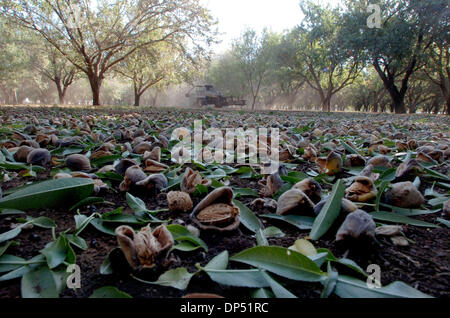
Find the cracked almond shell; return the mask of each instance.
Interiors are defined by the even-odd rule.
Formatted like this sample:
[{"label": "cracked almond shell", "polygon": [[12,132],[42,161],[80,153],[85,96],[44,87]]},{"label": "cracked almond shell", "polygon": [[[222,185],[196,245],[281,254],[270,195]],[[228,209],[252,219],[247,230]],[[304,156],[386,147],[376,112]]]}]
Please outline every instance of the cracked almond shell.
[{"label": "cracked almond shell", "polygon": [[165,225],[160,225],[152,232],[150,226],[142,228],[139,232],[135,233],[134,229],[128,226],[119,226],[115,231],[116,237],[119,245],[125,257],[129,264],[133,269],[146,268],[153,268],[158,255],[169,250],[173,245],[174,241],[171,233],[167,229]]},{"label": "cracked almond shell", "polygon": [[233,197],[233,190],[229,187],[223,187],[214,190],[205,197],[194,209],[190,216],[196,225],[202,229],[206,230],[208,229],[220,231],[230,231],[235,229],[239,226],[240,222],[239,216],[240,212],[239,208],[234,205],[232,201]]},{"label": "cracked almond shell", "polygon": [[157,173],[162,172],[168,169],[169,168],[168,166],[157,161],[151,159],[147,159],[145,162],[145,166],[144,171],[152,173]]},{"label": "cracked almond shell", "polygon": [[389,158],[385,156],[381,155],[374,157],[367,162],[368,165],[372,165],[375,167],[381,167],[392,168],[392,164],[390,162]]},{"label": "cracked almond shell", "polygon": [[184,192],[191,194],[195,192],[197,185],[201,184],[208,187],[211,183],[211,181],[207,179],[203,179],[199,172],[195,171],[188,167],[186,169],[184,174],[180,185],[180,189]]},{"label": "cracked almond shell", "polygon": [[280,190],[284,183],[280,176],[280,175],[277,170],[277,172],[275,173],[270,175],[264,180],[260,180],[259,184],[263,186],[263,187],[259,192],[260,196],[263,197],[272,197],[273,195],[274,194]]},{"label": "cracked almond shell", "polygon": [[313,179],[311,178],[306,178],[293,186],[293,189],[297,189],[300,190],[305,193],[308,197],[312,201],[316,204],[316,203],[320,202],[322,193],[322,189],[319,183]]},{"label": "cracked almond shell", "polygon": [[423,166],[420,164],[418,160],[414,159],[411,159],[407,161],[400,164],[396,171],[395,178],[400,181],[405,180],[403,181],[410,180],[414,180],[416,176],[418,176],[422,174],[424,170]]},{"label": "cracked almond shell", "polygon": [[128,168],[125,173],[124,179],[119,186],[119,190],[123,192],[129,191],[131,186],[136,184],[141,181],[146,179],[148,177],[147,176],[138,165],[135,165]]},{"label": "cracked almond shell", "polygon": [[115,171],[119,174],[123,176],[124,176],[128,168],[139,164],[134,160],[130,159],[122,159],[114,168]]},{"label": "cracked almond shell", "polygon": [[158,146],[157,146],[153,148],[154,149],[150,151],[146,151],[143,156],[144,160],[150,159],[156,161],[156,162],[160,162],[161,160],[161,148]]},{"label": "cracked almond shell", "polygon": [[302,214],[310,212],[314,210],[314,204],[303,191],[296,189],[292,189],[287,191],[280,196],[277,203],[277,209],[276,214],[280,215],[291,214]]},{"label": "cracked almond shell", "polygon": [[366,165],[366,161],[361,155],[355,154],[351,154],[346,156],[345,165],[347,167],[359,167],[364,166]]},{"label": "cracked almond shell", "polygon": [[341,171],[342,167],[342,159],[340,155],[333,151],[331,151],[327,157],[328,158],[317,158],[316,162],[318,166],[320,173],[325,173],[328,175],[332,176]]},{"label": "cracked almond shell", "polygon": [[144,154],[146,151],[149,152],[152,150],[152,144],[149,142],[144,142],[146,141],[142,142],[141,142],[134,147],[132,151],[136,154]]},{"label": "cracked almond shell", "polygon": [[344,196],[349,200],[356,202],[367,202],[375,198],[376,198],[378,192],[376,188],[372,179],[368,177],[360,176],[355,178],[351,186],[345,190],[346,195]]},{"label": "cracked almond shell", "polygon": [[168,181],[164,174],[153,174],[136,183],[137,186],[143,186],[149,188],[147,189],[152,189],[158,192],[168,187]]}]

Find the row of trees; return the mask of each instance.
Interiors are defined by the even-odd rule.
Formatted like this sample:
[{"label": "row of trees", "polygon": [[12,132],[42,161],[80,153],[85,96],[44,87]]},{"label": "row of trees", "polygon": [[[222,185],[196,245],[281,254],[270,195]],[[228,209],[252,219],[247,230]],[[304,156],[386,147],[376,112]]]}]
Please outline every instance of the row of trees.
[{"label": "row of trees", "polygon": [[[114,72],[131,81],[135,96],[135,104],[139,105],[140,98],[144,92],[152,86],[165,85],[185,79],[193,74],[197,64],[210,54],[209,47],[214,41],[214,22],[208,11],[200,5],[198,0],[100,0],[96,1],[84,0],[0,0],[0,8],[2,33],[0,43],[5,64],[1,70],[1,82],[6,91],[22,80],[21,76],[30,76],[30,69],[22,71],[21,66],[30,65],[23,60],[27,58],[38,72],[31,72],[36,76],[44,76],[56,84],[60,102],[64,102],[65,92],[78,76],[88,80],[92,94],[92,105],[100,105],[101,89],[105,79]],[[17,54],[25,50],[28,54],[23,55]],[[9,100],[10,94],[4,93]],[[12,99],[17,102],[17,96]]]},{"label": "row of trees", "polygon": [[[265,31],[259,35],[254,31],[248,29],[233,45],[231,49],[216,60],[208,71],[207,80],[215,83],[227,94],[249,97],[253,110],[257,104],[268,105],[298,105],[303,108],[310,108],[312,103],[324,111],[353,105],[356,110],[375,111],[389,110],[397,113],[416,112],[420,106],[426,112],[437,112],[444,106],[443,111],[450,113],[450,83],[449,48],[450,12],[447,0],[381,0],[377,1],[347,0],[343,8],[324,7],[311,1],[302,1],[301,8],[306,17],[300,25],[282,34]],[[380,8],[380,27],[370,28],[370,18],[377,19],[376,8]],[[367,9],[374,8],[373,12]]]},{"label": "row of trees", "polygon": [[[248,98],[251,109],[287,106],[292,109],[346,110],[350,106],[359,111],[389,111],[401,113],[418,111],[450,113],[450,52],[449,48],[450,12],[447,0],[345,0],[340,8],[319,5],[317,1],[305,0],[299,3],[305,17],[298,26],[281,34],[265,30],[260,34],[252,30],[246,30],[227,52],[210,60],[212,44],[216,42],[215,22],[206,9],[195,0],[0,0],[0,95],[5,103],[18,103],[31,96],[43,103],[49,103],[51,92],[55,91],[60,104],[66,102],[68,95],[76,95],[69,87],[92,91],[92,105],[100,105],[102,97],[107,104],[123,104],[131,99],[137,107],[145,95],[146,102],[153,98],[148,92],[163,92],[169,86],[187,83],[207,82],[215,85],[223,94]],[[118,93],[117,82],[126,84],[131,90]]]}]

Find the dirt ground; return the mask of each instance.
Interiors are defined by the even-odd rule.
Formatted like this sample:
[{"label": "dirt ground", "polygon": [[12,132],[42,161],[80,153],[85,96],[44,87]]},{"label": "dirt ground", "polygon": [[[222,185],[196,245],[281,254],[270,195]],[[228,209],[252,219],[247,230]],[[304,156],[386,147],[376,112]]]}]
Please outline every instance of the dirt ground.
[{"label": "dirt ground", "polygon": [[[384,286],[398,279],[423,292],[436,297],[450,297],[450,268],[449,264],[450,254],[449,229],[444,227],[432,229],[407,225],[405,235],[416,243],[406,247],[394,246],[388,238],[379,238],[379,244],[372,244],[371,249],[337,244],[334,240],[333,230],[316,242],[315,246],[330,249],[336,257],[346,257],[352,259],[364,269],[370,264],[378,264],[381,268],[381,282]],[[91,225],[81,234],[90,247],[85,251],[76,248],[77,264],[81,266],[82,288],[77,290],[66,289],[61,297],[89,297],[95,289],[105,286],[114,286],[134,297],[141,298],[154,298],[181,297],[186,294],[200,292],[213,293],[232,298],[249,297],[251,290],[247,288],[228,287],[213,283],[205,273],[194,276],[186,291],[181,291],[173,288],[147,284],[137,281],[130,276],[130,271],[121,255],[117,255],[119,266],[123,265],[121,270],[106,276],[99,273],[100,266],[111,250],[117,247],[116,238],[100,232]],[[205,265],[212,257],[227,249],[231,255],[256,245],[256,240],[250,231],[241,226],[238,230],[226,233],[202,231],[201,238],[209,247],[208,254],[202,250],[186,253],[179,251],[174,251],[175,260],[169,267],[133,274],[137,277],[153,282],[168,268],[186,267],[191,273],[196,271],[196,262]],[[8,253],[26,258],[34,257],[52,238],[51,231],[35,227],[30,230],[24,230],[15,240],[21,245],[9,248]],[[281,229],[287,236],[280,238],[269,238],[269,244],[288,247],[294,243],[296,239],[307,236],[310,231],[302,231],[283,222],[261,219],[264,225],[273,225]],[[32,211],[27,214],[34,217],[45,216],[52,218],[57,223],[57,233],[64,230],[75,227],[74,212],[69,212],[65,209],[47,210],[41,211]],[[296,296],[303,298],[313,298],[320,297],[323,285],[310,283],[296,282],[287,286]],[[13,298],[20,297],[20,279],[0,283],[0,298]],[[156,197],[142,197],[149,210],[167,208],[165,194],[160,194]],[[106,194],[105,199],[125,208],[123,212],[132,214],[126,203],[125,194]],[[157,216],[163,219],[181,220],[186,225],[191,223],[188,214],[165,212]],[[236,178],[230,183],[247,188],[258,188],[257,181]],[[0,217],[0,232],[8,231],[16,216]],[[83,214],[90,215],[93,211],[106,212],[112,209],[107,207],[96,208],[91,205],[80,210]],[[415,217],[424,221],[433,222],[437,215]],[[4,190],[17,186],[17,182],[4,183]],[[257,214],[269,213],[268,210],[253,211]],[[195,206],[203,197],[198,197],[193,200]],[[249,205],[252,199],[246,198],[242,202]],[[239,268],[237,263],[230,262],[231,267]],[[340,273],[346,273],[346,268],[339,268]],[[41,178],[46,179],[45,173]]]},{"label": "dirt ground", "polygon": [[[401,281],[431,296],[450,298],[450,228],[443,226],[431,229],[415,226],[405,226],[404,234],[412,243],[405,247],[395,246],[389,238],[379,237],[369,246],[352,245],[335,242],[335,232],[343,220],[341,216],[330,231],[314,244],[317,248],[329,248],[337,258],[345,257],[354,261],[365,270],[369,264],[378,264],[381,268],[381,284],[386,285],[394,281]],[[131,275],[131,271],[119,249],[112,255],[115,272],[110,275],[102,275],[99,271],[101,265],[109,253],[118,246],[116,238],[101,232],[89,225],[81,234],[89,246],[86,251],[76,248],[77,263],[81,268],[81,288],[76,290],[66,289],[60,297],[75,298],[82,298],[90,296],[94,290],[104,286],[114,286],[136,298],[178,298],[190,293],[204,292],[213,293],[232,298],[250,297],[252,289],[246,288],[227,287],[213,282],[205,273],[195,274],[186,291],[182,291],[169,287],[143,283],[134,279]],[[221,252],[227,250],[231,256],[248,248],[256,246],[255,235],[241,225],[238,229],[230,232],[201,231],[200,237],[209,247],[208,253],[200,249],[190,252],[173,251],[170,264],[166,266],[158,266],[152,270],[133,272],[134,276],[149,281],[155,281],[162,273],[172,268],[185,267],[191,272],[197,272],[196,263],[204,265]],[[25,230],[13,240],[20,244],[10,247],[7,253],[28,259],[37,255],[52,238],[51,230],[35,227]],[[133,214],[126,201],[125,193],[109,190],[101,197],[115,205],[97,204],[80,208],[81,213],[89,216],[94,212],[105,213],[122,206],[124,214]],[[298,239],[309,235],[309,230],[302,230],[283,222],[261,218],[261,222],[266,226],[274,225],[284,232],[286,236],[279,238],[268,238],[270,245],[289,247]],[[34,217],[45,216],[54,220],[57,225],[56,234],[70,228],[75,229],[74,212],[69,212],[67,208],[28,211],[27,215]],[[279,278],[293,294],[301,298],[319,298],[323,288],[320,283],[290,282]],[[21,298],[20,279],[15,279],[10,281],[0,282],[0,298]],[[165,192],[155,196],[149,195],[139,196],[151,211],[168,208]],[[161,212],[157,217],[184,225],[192,224],[188,213]],[[261,189],[257,179],[242,179],[234,175],[230,179],[230,185],[240,188]],[[17,223],[16,218],[23,215],[0,216],[0,233],[10,230],[13,223]],[[35,181],[35,178],[14,178],[2,184],[3,191],[20,186],[28,181]],[[449,216],[438,213],[413,218],[435,224],[438,217],[449,220]],[[298,117],[295,113],[287,113],[279,117],[278,123],[287,126]],[[346,268],[335,265],[340,274],[349,273],[353,276],[358,275]],[[45,180],[50,178],[50,168],[45,172],[39,173],[37,179]],[[312,164],[299,164],[296,170],[303,171],[310,169]],[[240,201],[249,207],[254,198],[240,197]],[[275,212],[266,209],[259,210],[251,209],[257,215]],[[230,261],[229,268],[243,268],[241,264]],[[193,197],[194,206],[206,195]],[[112,187],[117,190],[119,183],[112,180]],[[338,175],[331,183],[349,175]],[[190,120],[193,113],[186,113],[185,120]],[[159,120],[165,120],[165,115],[159,115]],[[268,112],[264,116],[271,116],[272,112]],[[445,168],[441,173],[448,174]],[[324,184],[325,189],[332,188]]]}]

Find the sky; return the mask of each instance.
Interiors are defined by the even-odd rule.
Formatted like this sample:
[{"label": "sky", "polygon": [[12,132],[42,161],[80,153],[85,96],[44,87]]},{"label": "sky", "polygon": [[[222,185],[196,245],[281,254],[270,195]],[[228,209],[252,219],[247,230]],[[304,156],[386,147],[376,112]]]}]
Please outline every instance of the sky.
[{"label": "sky", "polygon": [[[249,27],[260,32],[266,27],[276,32],[280,32],[293,27],[299,24],[304,17],[299,6],[300,0],[201,0],[202,4],[211,11],[212,14],[219,22],[218,26],[222,43],[215,48],[216,53],[222,53],[231,46],[232,40],[238,38],[241,33],[244,29]],[[323,3],[328,2],[335,4],[336,0],[317,0]]]}]

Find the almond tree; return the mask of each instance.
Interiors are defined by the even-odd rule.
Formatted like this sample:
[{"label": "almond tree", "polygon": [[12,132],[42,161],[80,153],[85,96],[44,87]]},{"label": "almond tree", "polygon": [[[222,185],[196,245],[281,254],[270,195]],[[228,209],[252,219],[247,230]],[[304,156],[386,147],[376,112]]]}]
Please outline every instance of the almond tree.
[{"label": "almond tree", "polygon": [[49,80],[55,84],[57,91],[59,104],[64,104],[67,91],[69,87],[77,78],[79,70],[72,64],[54,47],[47,43],[42,43],[44,44],[35,45],[33,50],[29,53],[35,55],[31,62],[32,67]]},{"label": "almond tree", "polygon": [[195,62],[191,59],[186,58],[185,54],[169,43],[162,42],[157,44],[139,49],[132,55],[117,65],[114,69],[116,73],[127,79],[131,80],[133,86],[134,96],[134,106],[140,106],[140,101],[141,97],[149,88],[154,87],[161,89],[173,83],[181,81],[186,73],[190,71]]},{"label": "almond tree", "polygon": [[[342,24],[346,34],[345,43],[355,53],[361,54],[369,65],[373,66],[383,83],[390,96],[395,113],[406,113],[405,97],[413,74],[422,68],[428,58],[427,52],[436,37],[442,32],[448,34],[449,21],[447,0],[379,0],[375,1],[363,0],[347,0],[347,11],[343,17]],[[369,14],[367,10],[369,4],[378,4],[381,10],[381,21],[380,28],[369,28],[367,21]]]},{"label": "almond tree", "polygon": [[93,97],[93,105],[100,105],[100,90],[106,75],[118,64],[126,59],[141,48],[154,45],[163,42],[171,43],[178,46],[186,52],[195,51],[206,51],[213,40],[214,34],[211,30],[213,23],[208,11],[201,6],[197,0],[100,0],[95,2],[88,0],[0,0],[0,14],[5,16],[11,21],[35,31],[53,46],[79,70],[86,75],[89,81]]},{"label": "almond tree", "polygon": [[249,29],[244,31],[239,39],[235,40],[232,46],[232,54],[235,58],[238,64],[243,77],[245,80],[247,88],[252,98],[251,109],[254,110],[264,81],[267,76],[270,67],[271,55],[274,44],[273,42],[274,38],[272,34],[264,30],[260,36],[253,30]]},{"label": "almond tree", "polygon": [[290,33],[286,34],[283,41],[285,46],[283,54],[287,55],[285,58],[286,63],[285,67],[302,82],[303,81],[307,83],[309,87],[316,91],[320,97],[323,111],[331,111],[331,100],[334,95],[353,83],[360,73],[362,66],[357,56],[353,57],[350,50],[345,47],[343,39],[345,36],[341,29],[341,15],[338,9],[332,9],[315,4],[310,1],[304,1],[301,7],[305,17],[301,25],[293,29]]},{"label": "almond tree", "polygon": [[424,69],[425,75],[426,73],[428,79],[434,84],[438,86],[441,92],[446,104],[446,110],[447,115],[450,115],[450,50],[446,41],[440,42],[436,41],[430,46],[429,55],[429,59]]}]

